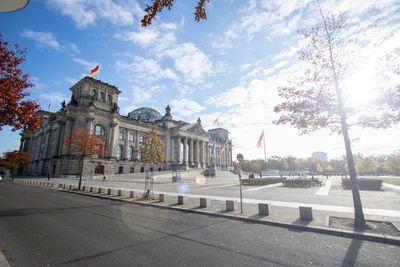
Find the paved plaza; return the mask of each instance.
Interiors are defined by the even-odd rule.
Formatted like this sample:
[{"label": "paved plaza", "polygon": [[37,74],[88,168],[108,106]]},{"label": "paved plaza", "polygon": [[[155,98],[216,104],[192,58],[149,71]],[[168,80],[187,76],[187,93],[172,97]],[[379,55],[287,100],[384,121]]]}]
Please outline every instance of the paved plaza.
[{"label": "paved plaza", "polygon": [[[328,179],[324,178],[324,183],[323,187],[295,188],[284,187],[281,183],[265,186],[242,186],[243,196],[243,202],[245,206],[244,213],[248,215],[255,214],[259,202],[270,204],[272,211],[268,219],[289,222],[298,218],[298,206],[305,206],[312,207],[315,219],[312,224],[325,225],[325,219],[327,215],[336,215],[348,217],[353,217],[353,206],[351,190],[344,190],[341,185],[341,177],[331,177]],[[159,179],[154,183],[153,188],[155,194],[163,193],[172,204],[178,195],[187,196],[191,200],[186,204],[192,208],[198,206],[198,198],[207,198],[211,200],[211,210],[222,209],[226,200],[233,200],[239,202],[240,191],[239,180],[234,176],[219,176],[214,178],[198,179],[189,177],[173,184],[171,181]],[[400,224],[400,191],[395,187],[389,187],[383,186],[381,191],[360,191],[365,215],[367,219],[384,220]],[[109,177],[104,183],[100,177],[82,180],[82,185],[135,191],[139,195],[144,192],[144,176],[138,174],[132,177],[116,176]],[[50,181],[56,184],[60,183],[78,186],[78,178],[51,178]],[[47,178],[30,178],[41,181],[47,181]]]}]

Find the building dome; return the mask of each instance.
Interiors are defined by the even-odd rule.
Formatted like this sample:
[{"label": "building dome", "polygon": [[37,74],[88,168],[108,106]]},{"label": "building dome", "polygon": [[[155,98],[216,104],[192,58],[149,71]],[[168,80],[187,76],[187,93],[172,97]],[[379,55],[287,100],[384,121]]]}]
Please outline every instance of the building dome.
[{"label": "building dome", "polygon": [[132,119],[140,121],[145,123],[152,122],[157,121],[155,120],[160,120],[162,119],[162,115],[157,111],[154,109],[146,107],[142,107],[134,110],[128,114],[128,117]]}]

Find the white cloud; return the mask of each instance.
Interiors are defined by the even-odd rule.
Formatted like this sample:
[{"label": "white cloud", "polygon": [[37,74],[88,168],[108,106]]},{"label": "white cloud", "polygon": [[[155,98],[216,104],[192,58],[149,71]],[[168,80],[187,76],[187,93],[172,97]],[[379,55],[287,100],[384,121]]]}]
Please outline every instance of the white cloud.
[{"label": "white cloud", "polygon": [[159,34],[155,29],[151,28],[145,28],[145,29],[134,32],[127,32],[114,34],[116,38],[119,39],[132,42],[139,45],[140,46],[147,47],[153,44],[155,44],[155,42],[159,36]]},{"label": "white cloud", "polygon": [[21,36],[25,38],[34,40],[37,46],[43,48],[48,48],[59,51],[66,51],[70,52],[74,54],[80,53],[80,51],[76,44],[73,43],[68,41],[61,41],[61,43],[57,40],[55,36],[51,32],[47,32],[35,31],[26,29],[20,33]]},{"label": "white cloud", "polygon": [[78,64],[84,67],[86,71],[89,71],[94,68],[98,65],[99,65],[99,63],[94,61],[89,61],[78,58],[73,58],[73,61]]},{"label": "white cloud", "polygon": [[[62,106],[61,105],[59,106],[58,104],[64,101],[69,99],[69,97],[63,93],[57,92],[48,92],[39,94],[39,95],[40,98],[52,103],[51,106],[52,106],[52,110],[56,110],[54,109]],[[42,108],[47,108],[47,106],[42,106]]]},{"label": "white cloud", "polygon": [[51,32],[43,32],[28,30],[24,30],[21,34],[23,37],[34,40],[38,46],[43,47],[47,47],[56,50],[60,50],[61,46],[54,36]]},{"label": "white cloud", "polygon": [[173,59],[175,68],[181,73],[186,81],[194,84],[198,84],[204,81],[204,79],[212,73],[212,63],[206,55],[192,43],[183,43],[163,52],[162,55],[169,57]]},{"label": "white cloud", "polygon": [[176,99],[170,102],[172,116],[176,115],[179,118],[177,119],[181,118],[188,121],[192,121],[198,117],[205,108],[196,102],[196,101],[185,98],[179,98],[181,99]]},{"label": "white cloud", "polygon": [[117,61],[115,65],[116,69],[124,76],[128,79],[140,84],[146,84],[154,82],[163,79],[177,80],[178,78],[174,71],[168,68],[162,69],[158,62],[153,59],[148,59],[141,57],[134,57],[132,62],[121,61]]},{"label": "white cloud", "polygon": [[88,1],[82,0],[47,0],[47,6],[58,11],[62,14],[71,18],[79,29],[84,29],[91,25],[95,25],[98,20],[105,20],[112,24],[112,25],[121,26],[133,25],[134,21],[134,15],[139,17],[143,15],[143,12],[137,2],[105,0]]}]

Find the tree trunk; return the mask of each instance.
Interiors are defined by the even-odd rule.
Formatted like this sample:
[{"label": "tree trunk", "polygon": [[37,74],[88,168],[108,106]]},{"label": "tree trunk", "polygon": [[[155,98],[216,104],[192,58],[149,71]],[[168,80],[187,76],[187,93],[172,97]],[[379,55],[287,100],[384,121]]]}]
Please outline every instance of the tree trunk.
[{"label": "tree trunk", "polygon": [[84,164],[84,157],[86,156],[82,155],[82,159],[80,173],[78,188],[79,191],[81,187],[82,176]]},{"label": "tree trunk", "polygon": [[365,225],[365,221],[360,194],[359,191],[356,171],[355,168],[354,160],[352,152],[350,139],[348,133],[348,129],[346,120],[342,117],[341,121],[342,131],[343,136],[345,145],[347,162],[348,165],[352,192],[354,209],[355,218],[354,225],[357,228],[363,228]]}]

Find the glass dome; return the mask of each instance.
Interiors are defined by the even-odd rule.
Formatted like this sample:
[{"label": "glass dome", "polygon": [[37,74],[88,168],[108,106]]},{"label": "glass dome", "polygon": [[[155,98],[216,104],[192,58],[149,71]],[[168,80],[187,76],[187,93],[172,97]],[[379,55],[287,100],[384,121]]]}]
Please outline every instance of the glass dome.
[{"label": "glass dome", "polygon": [[154,121],[162,119],[162,115],[157,111],[151,108],[146,107],[142,107],[134,110],[128,114],[128,117],[132,119],[147,123],[148,122],[154,122]]}]

